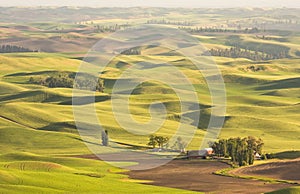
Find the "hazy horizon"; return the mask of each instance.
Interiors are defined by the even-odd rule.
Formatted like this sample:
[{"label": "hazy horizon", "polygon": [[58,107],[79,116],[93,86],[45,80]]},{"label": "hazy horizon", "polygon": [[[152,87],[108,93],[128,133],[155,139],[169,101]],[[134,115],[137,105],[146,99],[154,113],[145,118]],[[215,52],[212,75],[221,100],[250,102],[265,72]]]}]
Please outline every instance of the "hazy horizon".
[{"label": "hazy horizon", "polygon": [[274,0],[270,2],[269,0],[256,0],[248,1],[230,0],[226,1],[222,0],[212,0],[208,1],[194,0],[187,0],[183,1],[175,0],[166,0],[162,1],[160,0],[154,0],[147,2],[139,0],[113,0],[109,1],[103,0],[87,0],[83,2],[78,0],[65,0],[62,2],[58,0],[51,0],[53,1],[45,0],[41,0],[37,2],[36,0],[27,0],[26,2],[22,0],[14,0],[8,1],[0,0],[0,7],[6,7],[23,6],[27,7],[46,6],[63,6],[98,7],[172,7],[195,8],[222,8],[245,7],[252,7],[275,8],[280,8],[284,7],[291,8],[300,8],[300,3],[295,0]]}]

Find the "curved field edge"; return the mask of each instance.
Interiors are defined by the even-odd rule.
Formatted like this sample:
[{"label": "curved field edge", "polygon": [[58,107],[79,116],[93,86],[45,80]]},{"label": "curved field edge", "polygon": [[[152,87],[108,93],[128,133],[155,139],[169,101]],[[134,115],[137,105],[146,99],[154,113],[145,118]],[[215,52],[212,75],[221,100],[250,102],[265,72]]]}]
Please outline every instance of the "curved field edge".
[{"label": "curved field edge", "polygon": [[[289,185],[293,188],[286,188],[278,191],[278,192],[291,191],[295,192],[298,191],[299,193],[299,186],[295,187],[292,187],[294,185],[299,185],[299,182],[294,181],[290,180],[285,180],[276,178],[272,178],[265,175],[247,175],[247,173],[239,173],[238,171],[242,169],[252,168],[257,166],[264,165],[272,164],[278,162],[283,162],[292,161],[294,160],[287,159],[283,160],[274,159],[270,160],[264,161],[259,161],[259,162],[251,166],[240,167],[232,166],[231,167],[222,169],[215,172],[213,173],[217,175],[230,177],[244,179],[248,179],[261,181],[273,184],[280,183],[290,184]],[[289,153],[287,153],[286,156],[290,157]],[[228,163],[228,161],[223,161],[226,163]],[[273,192],[276,193],[277,191]]]},{"label": "curved field edge", "polygon": [[[195,193],[195,192],[169,188],[154,186],[138,184],[139,181],[128,179],[128,176],[120,173],[125,171],[114,167],[102,161],[65,157],[44,156],[28,153],[19,152],[19,153],[6,154],[0,155],[0,193],[72,193],[77,192],[88,193],[150,193]],[[122,165],[129,165],[125,163]]]},{"label": "curved field edge", "polygon": [[292,181],[277,179],[270,178],[262,176],[252,176],[242,175],[232,174],[232,171],[236,168],[231,167],[229,168],[221,169],[221,170],[214,172],[214,174],[222,176],[226,176],[235,178],[248,179],[257,180],[266,182],[271,183],[284,183],[293,185],[297,184],[298,186],[298,183]]},{"label": "curved field edge", "polygon": [[275,191],[267,193],[268,194],[299,194],[300,192],[300,186],[296,186],[298,187],[293,187],[282,189]]}]

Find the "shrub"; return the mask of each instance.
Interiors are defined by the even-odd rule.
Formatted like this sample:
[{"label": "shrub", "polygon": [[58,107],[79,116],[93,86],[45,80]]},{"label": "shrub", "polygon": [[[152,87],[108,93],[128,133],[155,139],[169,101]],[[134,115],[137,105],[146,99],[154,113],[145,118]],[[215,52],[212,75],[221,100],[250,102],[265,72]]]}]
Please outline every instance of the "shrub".
[{"label": "shrub", "polygon": [[266,156],[267,159],[273,159],[274,158],[274,154],[270,153],[267,153]]},{"label": "shrub", "polygon": [[263,155],[262,154],[260,158],[262,159],[260,160],[266,160],[267,158],[265,154],[264,154]]}]

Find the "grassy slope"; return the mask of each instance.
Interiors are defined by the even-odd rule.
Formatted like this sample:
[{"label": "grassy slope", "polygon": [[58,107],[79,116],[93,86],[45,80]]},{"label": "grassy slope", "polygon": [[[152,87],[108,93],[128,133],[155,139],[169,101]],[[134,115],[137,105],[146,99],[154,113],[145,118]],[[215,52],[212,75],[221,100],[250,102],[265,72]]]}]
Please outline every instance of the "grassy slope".
[{"label": "grassy slope", "polygon": [[[122,172],[122,171],[103,162],[83,159],[56,157],[50,157],[27,153],[16,153],[12,154],[8,154],[0,155],[0,193],[7,193],[64,193],[68,192],[72,193],[76,192],[85,193],[134,193],[138,192],[149,193],[193,193],[193,192],[167,188],[137,184],[138,183],[128,179],[126,175],[118,174]],[[129,165],[125,163],[121,165]]]},{"label": "grassy slope", "polygon": [[[65,133],[63,128],[69,129],[70,125],[52,125],[50,124],[70,121],[74,126],[71,106],[63,105],[58,104],[71,97],[71,90],[67,89],[52,89],[26,84],[26,79],[12,76],[8,77],[2,77],[1,87],[0,138],[0,148],[1,152],[0,159],[0,193],[22,193],[59,192],[112,193],[116,192],[123,193],[135,193],[140,191],[144,193],[194,193],[189,191],[137,184],[137,182],[127,179],[125,175],[117,174],[120,170],[100,161],[92,161],[84,159],[69,158],[63,156],[78,154],[89,154],[90,152],[85,145],[80,139],[75,130],[70,130],[71,133]],[[21,57],[9,56],[1,56],[1,60],[3,67],[2,75],[8,75],[13,73],[28,72],[38,72],[44,70],[61,70],[64,65],[70,71],[75,71],[80,62],[74,60],[62,59],[61,56],[53,55],[44,55],[25,56],[21,53]],[[51,93],[53,97],[45,100],[45,93]],[[44,130],[41,129],[46,126],[49,127]],[[60,131],[59,133],[50,131]]]},{"label": "grassy slope", "polygon": [[[242,136],[253,135],[262,137],[266,143],[266,151],[275,152],[296,149],[300,146],[298,139],[299,130],[298,111],[299,103],[297,94],[298,88],[297,81],[287,82],[286,80],[297,77],[295,70],[299,69],[298,60],[281,60],[263,64],[268,68],[261,72],[252,72],[247,70],[248,66],[252,65],[252,61],[241,59],[234,60],[223,58],[215,58],[223,73],[226,84],[228,102],[227,113],[228,118],[221,133],[222,138],[238,134]],[[66,131],[75,133],[71,106],[63,102],[71,102],[71,89],[53,89],[27,84],[28,76],[4,76],[1,83],[2,93],[0,97],[1,115],[26,126],[39,129],[46,129],[52,131]],[[4,67],[3,75],[10,75],[14,73],[37,72],[48,70],[59,70],[76,71],[80,61],[63,58],[57,55],[45,55],[39,56],[24,57],[2,56]],[[145,121],[149,119],[148,105],[157,100],[164,102],[171,117],[179,113],[177,98],[172,94],[157,95],[155,94],[170,90],[159,84],[155,84],[145,88],[137,89],[138,93],[131,98],[132,104],[131,110],[134,118]],[[146,137],[133,137],[122,131],[112,115],[110,100],[96,103],[97,111],[100,121],[111,130],[113,138],[126,143],[145,145]],[[200,103],[206,105],[210,104],[208,92],[201,79],[192,79],[200,95]],[[178,124],[176,120],[169,120],[159,132],[163,134],[170,134]],[[200,129],[190,147],[194,149],[199,145],[203,133]],[[183,68],[182,71],[189,77],[197,77],[193,70],[187,70]],[[127,58],[125,57],[121,59],[129,63],[140,60],[138,57]],[[161,59],[175,61],[174,57],[157,57]],[[143,93],[155,93],[151,98],[148,94],[143,97]],[[111,71],[118,72],[117,67],[111,67]],[[290,95],[285,92],[293,91],[294,95]],[[32,60],[32,65],[27,65]],[[111,86],[107,86],[108,92]]]},{"label": "grassy slope", "polygon": [[[227,113],[230,117],[222,131],[222,136],[230,137],[238,132],[244,136],[248,135],[253,135],[261,137],[265,141],[266,147],[266,151],[273,151],[277,152],[281,149],[296,149],[300,147],[298,136],[299,136],[299,121],[296,120],[299,115],[299,103],[299,98],[297,94],[293,95],[294,91],[299,91],[299,86],[296,80],[286,84],[287,80],[291,78],[299,78],[298,72],[299,70],[298,60],[293,60],[279,60],[263,64],[266,68],[266,71],[256,72],[247,71],[245,67],[252,65],[251,63],[244,65],[236,65],[239,63],[230,62],[231,68],[224,68],[225,80],[228,79],[227,83],[228,103]],[[235,84],[235,80],[242,84]],[[253,64],[260,67],[261,64]],[[224,63],[228,66],[228,61]],[[231,70],[236,68],[236,72]],[[293,93],[289,94],[291,90]]]},{"label": "grassy slope", "polygon": [[[100,191],[95,185],[117,181],[120,186],[120,191],[131,193],[140,189],[150,193],[172,191],[156,187],[140,185],[127,180],[124,175],[117,175],[106,171],[111,167],[101,162],[93,162],[82,159],[57,158],[53,155],[82,154],[89,153],[83,142],[79,140],[74,124],[71,105],[71,89],[52,89],[27,83],[29,76],[21,76],[21,73],[39,73],[45,71],[75,71],[81,62],[58,54],[35,54],[9,54],[0,56],[1,69],[0,76],[0,124],[0,149],[3,154],[0,159],[0,175],[1,192],[6,192],[13,188],[20,191],[36,192],[45,191],[53,192],[66,191],[72,192],[77,188],[85,188],[92,192]],[[221,137],[242,136],[252,135],[261,137],[265,142],[265,152],[276,152],[300,149],[299,136],[299,86],[297,81],[299,77],[299,60],[294,59],[270,61],[264,64],[257,64],[251,61],[243,59],[232,59],[217,57],[215,59],[223,74],[226,84],[228,102],[227,113],[228,118],[221,133]],[[173,94],[161,95],[156,94],[163,91],[169,93],[168,87],[153,83],[150,87],[138,89],[136,95],[131,98],[132,103],[131,110],[134,118],[146,122],[149,118],[148,106],[153,102],[159,100],[166,103],[170,118],[157,133],[164,135],[172,135],[178,124],[174,115],[179,114],[177,99]],[[109,100],[100,100],[96,105],[98,115],[101,122],[109,129],[111,138],[125,143],[144,146],[148,137],[133,136],[122,130],[113,117]],[[191,77],[200,96],[200,103],[204,105],[210,105],[210,97],[202,78],[184,62],[175,62],[187,76]],[[95,173],[94,165],[99,165],[99,172],[106,176],[100,178],[75,174],[84,167],[78,167],[79,164],[87,168],[88,173]],[[188,149],[198,149],[205,131],[199,129]],[[114,64],[110,69],[107,79],[112,81],[120,74],[120,70]],[[125,56],[120,59],[127,64],[144,59],[138,56]],[[152,58],[169,61],[180,61],[181,57],[171,56],[152,56]],[[265,71],[253,72],[246,70],[251,65],[266,67]],[[44,172],[50,166],[56,166],[59,170]],[[101,187],[105,193],[112,192],[112,187]],[[53,178],[54,182],[42,182],[47,178]],[[110,91],[112,84],[107,84],[106,92]],[[203,119],[201,127],[207,125],[207,120]],[[80,182],[79,185],[69,185],[70,182]],[[7,153],[17,153],[14,157]],[[28,158],[31,153],[38,154]],[[143,95],[145,94],[154,93],[154,95]],[[182,191],[172,190],[173,193]],[[72,181],[66,181],[65,177]],[[99,143],[97,139],[94,143]]]},{"label": "grassy slope", "polygon": [[292,187],[290,188],[283,189],[276,191],[267,193],[270,194],[299,194],[300,192],[300,187]]}]

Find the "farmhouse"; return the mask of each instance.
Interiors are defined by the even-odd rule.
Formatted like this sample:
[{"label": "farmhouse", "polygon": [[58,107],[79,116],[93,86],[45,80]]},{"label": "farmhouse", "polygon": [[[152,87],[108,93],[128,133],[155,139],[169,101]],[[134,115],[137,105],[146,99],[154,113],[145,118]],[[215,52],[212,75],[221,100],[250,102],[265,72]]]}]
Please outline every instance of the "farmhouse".
[{"label": "farmhouse", "polygon": [[259,153],[255,152],[254,153],[254,157],[256,160],[260,160],[261,159],[261,155]]},{"label": "farmhouse", "polygon": [[188,159],[197,158],[201,158],[205,159],[205,158],[213,153],[213,149],[211,148],[206,148],[202,150],[193,150],[187,151],[187,157]]}]

